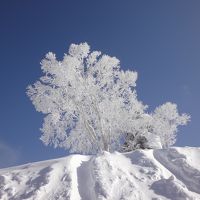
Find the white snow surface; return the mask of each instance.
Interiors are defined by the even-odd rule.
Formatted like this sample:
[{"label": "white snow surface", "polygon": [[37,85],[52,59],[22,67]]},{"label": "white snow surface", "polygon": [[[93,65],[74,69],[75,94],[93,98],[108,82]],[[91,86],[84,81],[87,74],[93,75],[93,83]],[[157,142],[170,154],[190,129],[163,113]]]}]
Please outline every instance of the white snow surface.
[{"label": "white snow surface", "polygon": [[200,200],[200,148],[192,147],[174,147],[167,149],[145,150],[138,150],[124,154],[116,152],[112,153],[105,152],[96,156],[73,155],[62,158],[33,163],[15,167],[0,169],[0,200],[21,200],[25,199],[30,200],[107,200],[165,200],[169,199],[174,200]]}]

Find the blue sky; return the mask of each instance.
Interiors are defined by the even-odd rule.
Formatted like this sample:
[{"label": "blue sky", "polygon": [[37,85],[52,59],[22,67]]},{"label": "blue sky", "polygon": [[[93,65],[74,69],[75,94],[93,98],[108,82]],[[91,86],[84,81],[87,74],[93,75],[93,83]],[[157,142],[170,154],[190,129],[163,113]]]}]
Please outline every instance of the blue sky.
[{"label": "blue sky", "polygon": [[200,146],[200,122],[199,118],[200,108],[200,35],[200,0],[130,0],[124,1],[108,0],[95,1],[83,0],[22,0],[18,1],[8,0],[0,0],[0,93],[0,167],[4,167],[63,156],[67,154],[65,151],[44,146],[39,139],[41,133],[39,129],[42,125],[43,115],[35,110],[25,93],[27,85],[35,82],[41,76],[40,61],[48,51],[54,51],[60,60],[71,43],[89,42],[93,50],[97,50],[120,59],[122,68],[135,70],[140,74],[137,84],[138,98],[148,105],[150,110],[167,101],[176,102],[180,111],[191,114],[192,120],[187,127],[181,128],[178,135],[177,146]]}]

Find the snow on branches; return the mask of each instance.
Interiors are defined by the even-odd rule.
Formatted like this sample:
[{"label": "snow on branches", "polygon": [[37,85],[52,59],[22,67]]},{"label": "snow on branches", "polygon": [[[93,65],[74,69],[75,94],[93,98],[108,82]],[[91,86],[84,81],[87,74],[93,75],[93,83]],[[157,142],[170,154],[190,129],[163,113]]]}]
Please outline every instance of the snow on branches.
[{"label": "snow on branches", "polygon": [[[89,153],[96,153],[104,150],[109,151],[118,150],[124,147],[129,150],[137,147],[138,138],[142,138],[151,148],[152,144],[151,139],[158,137],[162,147],[172,145],[175,141],[175,135],[177,131],[177,126],[186,124],[189,118],[186,114],[180,116],[177,112],[175,104],[168,103],[157,108],[153,114],[147,114],[146,111],[147,106],[143,105],[137,98],[135,87],[137,78],[137,73],[133,71],[124,71],[120,69],[120,63],[118,59],[107,55],[103,55],[98,51],[91,52],[88,43],[82,43],[78,45],[72,44],[69,49],[68,54],[65,54],[62,61],[58,61],[53,53],[48,53],[41,63],[41,68],[44,75],[35,84],[28,86],[27,93],[34,105],[36,110],[45,114],[44,123],[43,123],[41,140],[47,145],[51,145],[68,149],[72,152]],[[127,141],[127,135],[132,135],[132,140]]]}]

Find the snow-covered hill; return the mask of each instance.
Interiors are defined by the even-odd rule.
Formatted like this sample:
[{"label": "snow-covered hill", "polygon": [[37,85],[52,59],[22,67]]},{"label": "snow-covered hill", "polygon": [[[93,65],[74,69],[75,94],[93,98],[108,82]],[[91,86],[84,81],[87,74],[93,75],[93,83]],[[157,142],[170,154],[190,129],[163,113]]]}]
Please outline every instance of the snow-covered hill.
[{"label": "snow-covered hill", "polygon": [[97,199],[104,200],[162,200],[170,199],[175,200],[200,200],[200,148],[192,148],[186,147],[184,148],[172,148],[164,150],[139,150],[129,153],[124,154],[118,153],[109,153],[105,152],[101,155],[95,157],[91,156],[74,155],[63,158],[28,164],[20,166],[0,170],[0,200],[21,200],[25,199],[34,200],[80,200],[93,200]]}]

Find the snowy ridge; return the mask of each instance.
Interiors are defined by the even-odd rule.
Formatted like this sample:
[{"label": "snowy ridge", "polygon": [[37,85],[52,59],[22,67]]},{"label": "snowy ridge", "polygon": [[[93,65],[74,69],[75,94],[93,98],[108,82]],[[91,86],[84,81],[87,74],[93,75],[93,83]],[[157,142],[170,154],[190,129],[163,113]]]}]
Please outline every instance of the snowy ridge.
[{"label": "snowy ridge", "polygon": [[176,200],[200,200],[200,148],[185,147],[183,148],[174,147],[169,149],[161,150],[139,150],[129,153],[122,154],[117,152],[113,153],[104,152],[103,154],[96,156],[91,156],[73,155],[63,158],[52,160],[28,164],[16,167],[8,168],[0,170],[0,200],[21,200],[25,199],[34,200],[96,200],[117,200],[121,199],[126,200],[165,200],[169,199]]}]

